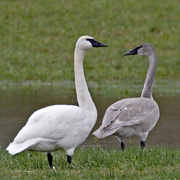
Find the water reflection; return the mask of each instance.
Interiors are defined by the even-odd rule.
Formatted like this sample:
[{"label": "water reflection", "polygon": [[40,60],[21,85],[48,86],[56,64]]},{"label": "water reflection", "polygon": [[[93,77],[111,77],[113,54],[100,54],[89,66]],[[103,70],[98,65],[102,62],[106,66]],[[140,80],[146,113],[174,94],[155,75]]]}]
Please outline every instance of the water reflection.
[{"label": "water reflection", "polygon": [[[26,122],[28,118],[34,111],[43,107],[55,104],[77,104],[74,86],[73,84],[63,84],[54,86],[50,85],[44,85],[32,86],[28,85],[0,86],[0,142],[1,147],[5,148],[13,139],[17,133]],[[156,92],[156,96],[153,97],[158,103],[160,108],[161,116],[156,126],[150,133],[147,140],[147,145],[151,146],[156,145],[161,145],[173,147],[180,147],[180,94],[168,95],[167,94],[163,95]],[[96,87],[91,86],[90,89],[93,99],[97,107],[98,111],[98,120],[95,127],[94,127],[93,131],[99,127],[101,123],[104,113],[108,106],[119,99],[124,98],[137,96],[140,94],[135,91],[128,94],[126,93],[117,95],[117,93],[112,93],[118,90],[115,86],[111,88],[111,95],[109,90],[101,92],[103,91]],[[109,137],[101,140],[97,140],[94,136],[90,135],[86,141],[81,146],[87,146],[100,145],[105,148],[120,148],[118,141],[115,137]],[[127,139],[125,143],[127,147],[130,146],[139,146],[139,140],[135,138],[131,139]]]}]

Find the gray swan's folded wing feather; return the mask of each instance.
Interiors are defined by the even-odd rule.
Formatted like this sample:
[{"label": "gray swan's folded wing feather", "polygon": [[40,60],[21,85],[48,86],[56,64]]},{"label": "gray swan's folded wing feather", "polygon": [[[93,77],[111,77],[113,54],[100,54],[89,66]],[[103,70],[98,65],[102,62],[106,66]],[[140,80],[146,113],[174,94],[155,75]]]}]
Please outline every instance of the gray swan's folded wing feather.
[{"label": "gray swan's folded wing feather", "polygon": [[153,113],[156,111],[159,111],[159,109],[155,101],[151,99],[145,98],[128,98],[130,99],[125,99],[118,101],[110,106],[106,111],[106,112],[103,119],[102,127],[105,129],[112,129],[113,127],[110,128],[110,126],[129,126],[136,125],[142,123],[147,123],[148,125],[148,119],[150,118],[155,120],[158,119],[157,115],[159,116],[159,113]]}]

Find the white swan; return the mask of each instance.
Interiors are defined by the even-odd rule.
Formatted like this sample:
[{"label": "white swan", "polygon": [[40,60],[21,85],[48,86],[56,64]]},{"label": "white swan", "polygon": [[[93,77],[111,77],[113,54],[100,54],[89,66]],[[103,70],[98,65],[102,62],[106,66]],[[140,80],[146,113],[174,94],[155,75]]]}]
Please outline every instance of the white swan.
[{"label": "white swan", "polygon": [[75,148],[81,144],[87,138],[95,123],[97,119],[97,111],[87,87],[83,69],[83,61],[86,51],[91,49],[94,47],[106,47],[106,45],[100,43],[93,38],[89,36],[83,36],[78,39],[75,47],[74,60],[75,84],[78,102],[79,106],[69,105],[54,105],[43,108],[33,113],[26,124],[19,132],[12,143],[7,147],[7,151],[12,155],[19,153],[26,150],[38,151],[47,152],[47,156],[50,167],[54,168],[52,164],[52,158],[51,152],[61,149],[65,150],[67,155],[67,159],[68,163],[71,163],[71,156],[73,155]]},{"label": "white swan", "polygon": [[137,136],[140,138],[140,142],[141,148],[145,148],[145,141],[149,133],[155,126],[159,118],[159,108],[157,104],[153,99],[152,94],[152,88],[156,70],[157,64],[157,59],[156,54],[154,49],[151,45],[146,43],[139,46],[127,53],[125,53],[125,56],[138,54],[147,56],[149,60],[149,66],[144,86],[142,92],[141,97],[137,98],[129,98],[120,100],[109,106],[105,113],[102,123],[99,129],[92,133],[99,138],[103,138],[111,135],[115,135],[120,141],[122,150],[123,150],[125,146],[123,141],[126,138]]}]

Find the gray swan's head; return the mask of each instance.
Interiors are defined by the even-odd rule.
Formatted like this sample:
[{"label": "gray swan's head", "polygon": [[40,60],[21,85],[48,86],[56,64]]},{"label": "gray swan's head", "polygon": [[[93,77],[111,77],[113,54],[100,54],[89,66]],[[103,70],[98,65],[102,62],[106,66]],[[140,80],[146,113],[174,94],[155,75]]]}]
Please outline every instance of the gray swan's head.
[{"label": "gray swan's head", "polygon": [[145,43],[143,44],[142,44],[138,46],[132,50],[124,54],[124,56],[131,55],[138,55],[151,56],[153,52],[154,53],[155,52],[153,46],[151,44]]}]

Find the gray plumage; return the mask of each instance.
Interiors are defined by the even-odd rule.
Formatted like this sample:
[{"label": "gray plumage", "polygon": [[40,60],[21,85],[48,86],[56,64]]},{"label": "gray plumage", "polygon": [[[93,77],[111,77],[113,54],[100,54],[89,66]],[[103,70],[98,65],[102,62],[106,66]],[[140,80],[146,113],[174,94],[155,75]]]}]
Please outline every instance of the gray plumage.
[{"label": "gray plumage", "polygon": [[125,138],[129,138],[137,135],[140,139],[141,148],[145,148],[145,142],[149,133],[155,126],[159,118],[159,108],[157,104],[154,100],[152,96],[152,90],[157,64],[157,59],[156,54],[154,49],[151,45],[146,43],[139,46],[127,53],[125,53],[125,56],[130,55],[144,55],[148,57],[149,61],[149,66],[144,86],[141,95],[141,97],[137,98],[129,98],[120,100],[109,106],[105,113],[102,123],[98,130],[93,133],[96,137],[100,138],[104,138],[111,135],[115,135],[121,143],[121,148],[124,149],[124,142],[123,142]]}]

